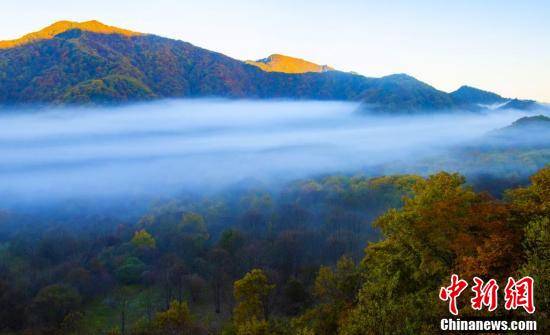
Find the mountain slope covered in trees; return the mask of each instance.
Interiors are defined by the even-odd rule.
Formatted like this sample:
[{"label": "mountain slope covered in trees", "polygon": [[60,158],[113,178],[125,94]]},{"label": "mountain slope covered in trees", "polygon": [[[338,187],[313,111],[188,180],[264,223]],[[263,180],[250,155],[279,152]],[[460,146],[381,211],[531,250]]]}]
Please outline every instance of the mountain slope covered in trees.
[{"label": "mountain slope covered in trees", "polygon": [[472,87],[466,85],[461,87],[457,90],[449,94],[456,104],[468,104],[472,103],[485,104],[493,104],[506,102],[507,100],[499,95],[491,92],[485,91]]},{"label": "mountain slope covered in trees", "polygon": [[295,73],[267,72],[253,65],[184,42],[107,26],[95,21],[81,23],[61,21],[37,33],[29,34],[18,40],[0,42],[0,104],[41,103],[104,103],[123,102],[159,98],[194,97],[259,98],[277,98],[356,101],[371,109],[390,112],[409,112],[447,110],[457,107],[466,108],[477,102],[464,95],[457,104],[455,97],[406,75],[394,75],[381,78],[370,78],[355,74],[336,71]]},{"label": "mountain slope covered in trees", "polygon": [[[427,177],[408,175],[375,178],[335,176],[298,181],[275,193],[255,187],[200,199],[184,196],[160,203],[138,221],[122,221],[96,217],[73,217],[42,221],[42,225],[24,224],[38,219],[7,212],[0,215],[0,332],[27,334],[166,334],[283,335],[306,334],[335,335],[393,334],[395,330],[409,329],[411,334],[437,334],[440,319],[449,315],[447,304],[438,299],[439,288],[448,284],[451,272],[470,282],[474,276],[494,278],[501,284],[510,276],[517,278],[528,275],[534,277],[538,327],[548,327],[550,253],[549,241],[550,167],[545,167],[532,176],[530,184],[508,190],[501,200],[475,190],[458,174],[441,172]],[[459,305],[461,318],[478,316],[526,318],[522,310],[473,311],[467,302],[472,292],[466,291]]]}]

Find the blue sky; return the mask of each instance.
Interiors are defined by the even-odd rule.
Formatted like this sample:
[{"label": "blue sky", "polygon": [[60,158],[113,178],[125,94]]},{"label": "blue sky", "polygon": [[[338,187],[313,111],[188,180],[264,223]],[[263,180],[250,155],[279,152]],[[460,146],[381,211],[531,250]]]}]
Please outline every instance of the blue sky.
[{"label": "blue sky", "polygon": [[493,91],[509,97],[532,98],[550,103],[550,1],[540,0],[506,1],[487,0],[441,1],[432,0],[414,1],[324,1],[244,1],[187,1],[167,0],[145,1],[108,1],[104,0],[84,1],[19,1],[0,2],[0,39],[11,39],[63,19],[79,21],[95,19],[111,25],[188,41],[199,46],[224,53],[238,59],[253,59],[262,58],[272,53],[281,53],[299,57],[347,71],[355,71],[368,76],[381,76],[393,73],[408,73],[447,92],[466,84]]}]

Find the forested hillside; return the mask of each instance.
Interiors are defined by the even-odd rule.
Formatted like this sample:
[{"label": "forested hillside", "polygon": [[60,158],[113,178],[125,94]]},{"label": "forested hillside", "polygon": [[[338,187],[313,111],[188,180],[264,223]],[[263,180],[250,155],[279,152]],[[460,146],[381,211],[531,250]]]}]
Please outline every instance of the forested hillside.
[{"label": "forested hillside", "polygon": [[[48,220],[39,225],[27,225],[34,219],[5,211],[1,216],[2,242],[0,246],[0,318],[3,332],[23,332],[39,334],[393,334],[405,329],[416,334],[432,334],[439,328],[439,319],[448,313],[447,306],[436,297],[440,288],[453,272],[468,280],[475,276],[502,280],[508,276],[532,275],[535,279],[537,317],[540,328],[548,326],[550,256],[548,252],[549,241],[550,169],[546,167],[534,175],[528,185],[510,190],[500,199],[473,191],[461,175],[441,172],[425,178],[412,175],[374,178],[336,176],[293,182],[276,194],[250,184],[209,198],[184,196],[160,203],[138,221],[115,221],[79,217],[77,222]],[[461,316],[486,314],[462,307]],[[499,309],[498,316],[522,315]]]},{"label": "forested hillside", "polygon": [[[325,71],[314,64],[292,58],[292,64],[276,66],[263,70],[253,65],[180,41],[152,35],[143,34],[105,25],[96,21],[82,23],[62,21],[35,33],[31,33],[17,40],[0,42],[0,105],[39,103],[114,103],[131,102],[159,98],[194,97],[217,97],[262,99],[271,98],[360,101],[367,110],[380,112],[403,113],[438,111],[448,111],[454,108],[467,109],[477,109],[476,104],[488,101],[479,98],[479,94],[460,90],[450,95],[407,75],[393,75],[380,78],[369,78],[358,74],[335,71]],[[518,99],[510,108],[532,108],[531,104]],[[290,66],[293,70],[282,69]]]}]

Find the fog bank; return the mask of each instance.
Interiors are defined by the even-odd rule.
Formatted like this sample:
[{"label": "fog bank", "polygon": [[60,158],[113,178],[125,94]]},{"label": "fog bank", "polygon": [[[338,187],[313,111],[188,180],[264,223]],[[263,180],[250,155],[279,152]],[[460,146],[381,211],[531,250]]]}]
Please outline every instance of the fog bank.
[{"label": "fog bank", "polygon": [[0,116],[0,195],[5,199],[50,199],[54,198],[121,195],[164,194],[184,189],[213,190],[251,178],[276,183],[320,173],[345,173],[400,161],[411,162],[479,138],[489,131],[506,126],[527,113],[516,111],[498,111],[482,114],[451,113],[416,116],[361,116],[356,113],[357,105],[353,103],[333,102],[243,101],[212,100],[172,100],[123,107],[101,108],[60,108]]}]

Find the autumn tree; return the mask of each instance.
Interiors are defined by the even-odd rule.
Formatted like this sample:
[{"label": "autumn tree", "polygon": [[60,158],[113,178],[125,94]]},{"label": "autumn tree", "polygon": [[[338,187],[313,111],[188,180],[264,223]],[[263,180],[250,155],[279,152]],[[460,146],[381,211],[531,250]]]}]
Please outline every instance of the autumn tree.
[{"label": "autumn tree", "polygon": [[157,314],[154,320],[154,334],[179,335],[196,335],[204,333],[204,332],[196,323],[191,315],[189,308],[186,302],[178,301],[172,301],[170,306],[166,311],[160,312]]},{"label": "autumn tree", "polygon": [[405,199],[403,208],[390,210],[376,220],[375,225],[381,228],[384,240],[369,245],[362,263],[364,283],[358,296],[358,302],[340,333],[348,335],[358,334],[431,333],[444,310],[437,297],[439,287],[455,272],[469,280],[474,275],[502,278],[517,268],[519,261],[520,239],[514,226],[509,223],[510,214],[505,206],[487,195],[474,192],[470,187],[465,186],[465,178],[457,174],[439,173],[415,183],[412,196]]},{"label": "autumn tree", "polygon": [[521,276],[531,276],[535,282],[535,302],[537,310],[536,315],[541,329],[548,329],[550,325],[548,314],[550,307],[550,166],[546,166],[530,178],[532,183],[528,186],[508,191],[506,197],[510,201],[515,223],[524,228],[524,237],[523,246],[525,262],[519,271]]},{"label": "autumn tree", "polygon": [[337,334],[341,323],[345,321],[345,317],[354,306],[361,283],[361,274],[360,270],[350,258],[344,256],[338,262],[335,269],[325,266],[321,267],[314,283],[314,293],[318,300],[318,305],[308,311],[294,321],[295,331],[306,332],[310,331],[315,334],[324,335]]},{"label": "autumn tree", "polygon": [[156,242],[152,235],[148,233],[145,229],[141,229],[143,230],[136,231],[131,241],[132,244],[136,247],[140,249],[152,249],[156,247]]},{"label": "autumn tree", "polygon": [[268,278],[261,269],[254,269],[246,274],[242,279],[238,280],[234,283],[234,295],[236,302],[233,318],[236,330],[239,335],[265,334],[268,328],[269,302],[270,293],[276,287],[270,284]]}]

